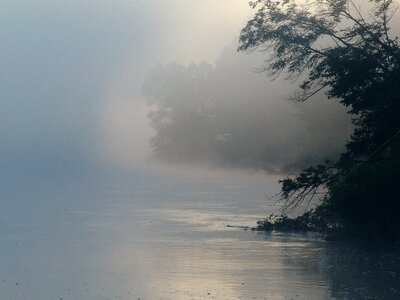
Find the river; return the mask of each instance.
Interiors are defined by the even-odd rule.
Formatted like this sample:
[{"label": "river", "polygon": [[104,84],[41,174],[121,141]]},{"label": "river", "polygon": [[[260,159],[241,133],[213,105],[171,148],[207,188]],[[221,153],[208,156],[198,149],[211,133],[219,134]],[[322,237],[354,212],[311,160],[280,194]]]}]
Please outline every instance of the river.
[{"label": "river", "polygon": [[171,178],[167,176],[140,176],[124,178],[109,178],[100,184],[51,181],[29,184],[3,190],[1,195],[0,230],[0,298],[10,300],[36,299],[40,300],[55,299],[296,299],[400,299],[400,252],[396,248],[345,242],[326,242],[314,234],[302,234],[260,233],[227,226],[253,226],[258,219],[278,209],[267,197],[277,184],[263,184],[261,180],[229,178]]}]

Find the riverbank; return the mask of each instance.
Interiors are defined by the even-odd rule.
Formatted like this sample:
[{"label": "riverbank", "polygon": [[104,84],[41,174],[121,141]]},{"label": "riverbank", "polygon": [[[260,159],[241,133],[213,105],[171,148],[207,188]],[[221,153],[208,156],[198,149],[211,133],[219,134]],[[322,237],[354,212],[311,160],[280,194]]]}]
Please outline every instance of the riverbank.
[{"label": "riverbank", "polygon": [[323,239],[327,241],[346,240],[372,242],[400,246],[400,241],[393,239],[389,239],[385,236],[373,235],[366,235],[359,232],[355,233],[337,225],[335,226],[329,225],[316,218],[312,211],[310,211],[293,218],[291,218],[286,215],[280,215],[280,216],[272,214],[265,218],[257,221],[256,226],[249,228],[253,231],[269,232],[273,231],[282,232],[297,232],[301,233],[314,232],[318,234]]}]

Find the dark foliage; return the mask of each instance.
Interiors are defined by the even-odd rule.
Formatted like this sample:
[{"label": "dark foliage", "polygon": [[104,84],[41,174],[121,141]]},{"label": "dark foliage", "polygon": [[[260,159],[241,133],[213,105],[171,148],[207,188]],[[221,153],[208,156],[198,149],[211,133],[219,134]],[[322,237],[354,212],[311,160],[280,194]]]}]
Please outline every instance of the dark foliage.
[{"label": "dark foliage", "polygon": [[393,1],[386,0],[365,1],[361,4],[370,9],[370,15],[364,16],[353,1],[313,0],[301,6],[294,1],[260,0],[249,3],[252,7],[258,9],[254,17],[241,32],[239,50],[245,50],[255,48],[272,49],[274,56],[267,61],[265,69],[276,75],[285,70],[294,76],[305,72],[307,78],[299,85],[303,93],[296,100],[305,101],[323,89],[328,97],[336,99],[349,108],[356,128],[346,146],[346,150],[335,163],[328,161],[322,164],[305,169],[296,176],[282,180],[281,198],[285,200],[284,208],[288,210],[318,200],[317,208],[307,213],[308,217],[319,221],[321,227],[344,230],[348,234],[365,238],[374,238],[378,236],[388,240],[400,240],[400,184],[399,179],[400,159],[400,50],[397,38],[390,37],[390,21],[396,10],[393,6]]},{"label": "dark foliage", "polygon": [[319,230],[313,222],[311,211],[304,214],[295,218],[290,218],[285,215],[278,216],[274,215],[270,215],[269,217],[264,219],[257,222],[257,227],[254,228],[254,230],[261,231],[269,231],[273,230],[284,231],[312,231]]}]

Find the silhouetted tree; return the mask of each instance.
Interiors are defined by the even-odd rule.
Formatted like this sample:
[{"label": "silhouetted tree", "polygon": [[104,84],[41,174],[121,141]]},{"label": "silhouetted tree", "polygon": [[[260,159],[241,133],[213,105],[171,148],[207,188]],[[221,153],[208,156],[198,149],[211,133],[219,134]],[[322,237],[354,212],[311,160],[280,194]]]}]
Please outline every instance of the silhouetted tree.
[{"label": "silhouetted tree", "polygon": [[397,8],[391,0],[375,0],[363,1],[362,5],[368,9],[368,15],[363,14],[360,7],[354,1],[342,0],[315,0],[303,1],[287,0],[257,0],[249,3],[257,12],[241,32],[239,50],[260,49],[273,54],[266,62],[264,70],[276,75],[283,71],[287,71],[291,77],[302,75],[303,80],[300,86],[301,93],[295,97],[299,101],[304,101],[323,90],[328,97],[337,99],[344,105],[350,108],[355,129],[346,146],[346,150],[336,162],[328,162],[305,169],[296,176],[282,180],[281,196],[285,201],[285,208],[290,209],[304,203],[309,204],[317,195],[321,201],[314,212],[319,217],[323,216],[328,227],[341,227],[356,234],[374,235],[385,231],[389,238],[400,239],[400,183],[398,179],[400,167],[400,51],[397,37],[391,37],[390,22]]}]

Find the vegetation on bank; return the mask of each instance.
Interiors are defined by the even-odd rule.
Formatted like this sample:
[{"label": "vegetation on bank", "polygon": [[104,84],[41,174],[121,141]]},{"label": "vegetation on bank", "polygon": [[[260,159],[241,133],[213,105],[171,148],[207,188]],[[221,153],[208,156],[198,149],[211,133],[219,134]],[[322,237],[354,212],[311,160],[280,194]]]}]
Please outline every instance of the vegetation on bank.
[{"label": "vegetation on bank", "polygon": [[328,241],[335,240],[341,237],[344,237],[345,232],[343,230],[339,225],[330,227],[322,220],[319,217],[313,209],[296,217],[291,218],[284,214],[280,215],[281,216],[272,214],[266,218],[258,221],[256,226],[251,228],[252,231],[261,231],[268,232],[272,231],[285,232],[314,232],[322,234],[323,238]]},{"label": "vegetation on bank", "polygon": [[290,211],[302,205],[315,205],[313,209],[296,218],[291,219],[284,216],[259,222],[257,229],[315,229],[368,239],[380,238],[400,242],[400,49],[397,37],[392,36],[391,23],[397,9],[393,0],[369,0],[358,3],[351,0],[312,0],[304,2],[293,0],[257,0],[249,3],[257,12],[241,32],[239,50],[259,49],[274,55],[266,61],[265,70],[277,76],[283,71],[288,72],[291,78],[303,78],[300,88],[301,93],[295,97],[297,101],[305,101],[322,91],[330,98],[338,101],[349,109],[355,130],[346,145],[346,149],[336,161],[329,161],[304,169],[296,175],[281,180],[281,198],[284,202],[284,211]]},{"label": "vegetation on bank", "polygon": [[324,229],[317,225],[314,221],[310,212],[306,213],[294,218],[290,218],[285,215],[273,215],[273,214],[266,218],[262,220],[257,221],[257,226],[251,229],[258,231],[270,231],[274,230],[281,231],[320,231]]}]

